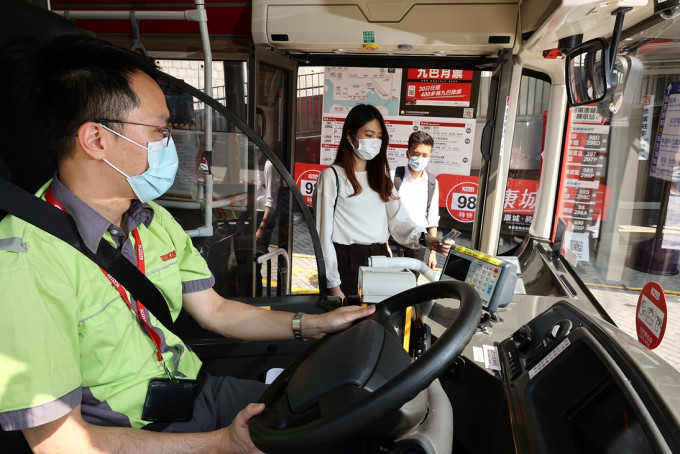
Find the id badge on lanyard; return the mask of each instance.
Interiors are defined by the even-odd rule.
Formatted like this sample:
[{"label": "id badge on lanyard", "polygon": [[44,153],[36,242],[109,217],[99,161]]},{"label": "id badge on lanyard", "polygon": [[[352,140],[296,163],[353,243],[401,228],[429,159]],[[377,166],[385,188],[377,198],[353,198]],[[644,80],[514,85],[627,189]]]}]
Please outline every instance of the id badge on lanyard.
[{"label": "id badge on lanyard", "polygon": [[[156,422],[186,421],[192,418],[196,398],[200,390],[198,380],[174,378],[163,361],[161,350],[161,340],[160,336],[149,323],[148,311],[140,301],[136,300],[136,311],[122,285],[107,271],[100,267],[101,270],[129,307],[141,322],[156,347],[157,358],[169,378],[154,378],[150,380],[142,414],[142,420]],[[145,275],[145,269],[144,252],[138,230],[135,228],[132,232],[136,245],[137,268]],[[54,197],[49,187],[45,196],[46,201],[65,212],[64,208]]]},{"label": "id badge on lanyard", "polygon": [[146,421],[157,422],[187,421],[192,418],[194,409],[195,401],[200,391],[198,380],[179,379],[153,378],[149,383],[142,414],[142,419]]}]

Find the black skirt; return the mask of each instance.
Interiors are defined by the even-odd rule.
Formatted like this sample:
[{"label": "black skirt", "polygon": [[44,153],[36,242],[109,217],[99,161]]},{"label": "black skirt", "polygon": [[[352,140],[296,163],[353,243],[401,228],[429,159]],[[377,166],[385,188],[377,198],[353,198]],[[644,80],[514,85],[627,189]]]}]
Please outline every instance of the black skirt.
[{"label": "black skirt", "polygon": [[368,257],[373,256],[387,256],[389,255],[386,243],[377,243],[366,245],[355,244],[347,245],[333,243],[335,248],[338,266],[341,282],[340,288],[346,297],[358,294],[358,275],[360,266],[366,266]]}]

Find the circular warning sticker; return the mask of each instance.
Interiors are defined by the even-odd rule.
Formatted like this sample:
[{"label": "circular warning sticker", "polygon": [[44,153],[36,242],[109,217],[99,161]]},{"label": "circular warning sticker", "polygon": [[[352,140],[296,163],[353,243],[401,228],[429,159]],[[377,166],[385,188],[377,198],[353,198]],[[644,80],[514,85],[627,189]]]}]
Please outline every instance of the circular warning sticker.
[{"label": "circular warning sticker", "polygon": [[461,222],[470,223],[474,221],[477,202],[478,183],[474,182],[461,182],[452,187],[448,193],[446,199],[446,204],[449,214],[455,219]]},{"label": "circular warning sticker", "polygon": [[311,207],[312,205],[312,195],[315,187],[319,178],[320,170],[315,169],[311,169],[303,172],[298,176],[296,183],[300,190],[304,198],[307,205]]},{"label": "circular warning sticker", "polygon": [[667,308],[665,292],[659,283],[655,282],[648,282],[643,288],[640,294],[637,305],[636,314],[636,329],[639,342],[651,349],[656,348],[662,340],[665,332],[667,321]]}]

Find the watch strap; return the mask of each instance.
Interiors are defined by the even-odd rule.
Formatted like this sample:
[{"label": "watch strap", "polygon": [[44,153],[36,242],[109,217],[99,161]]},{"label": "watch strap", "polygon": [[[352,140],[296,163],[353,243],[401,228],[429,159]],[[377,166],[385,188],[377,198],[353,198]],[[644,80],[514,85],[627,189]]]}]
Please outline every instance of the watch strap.
[{"label": "watch strap", "polygon": [[305,313],[297,312],[293,315],[292,322],[292,329],[294,337],[297,340],[304,340],[301,333],[301,323],[302,317]]}]

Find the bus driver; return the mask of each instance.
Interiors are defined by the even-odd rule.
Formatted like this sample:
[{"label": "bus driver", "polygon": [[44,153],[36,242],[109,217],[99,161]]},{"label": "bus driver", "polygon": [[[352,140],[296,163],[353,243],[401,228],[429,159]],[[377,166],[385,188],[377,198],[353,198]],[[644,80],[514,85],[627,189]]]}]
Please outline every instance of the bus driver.
[{"label": "bus driver", "polygon": [[[152,393],[151,380],[197,380],[202,362],[185,344],[153,316],[144,319],[140,305],[84,255],[41,230],[13,216],[6,216],[0,224],[0,259],[0,332],[4,333],[0,364],[0,424],[4,430],[22,430],[34,452],[257,452],[248,434],[248,419],[262,411],[264,404],[255,404],[265,384],[224,377],[205,377],[190,420],[166,423],[163,432],[136,430],[148,426],[143,414],[145,398]],[[67,38],[45,45],[6,52],[0,59],[4,73],[22,68],[9,94],[22,101],[32,99],[37,104],[28,107],[33,130],[44,137],[44,145],[57,161],[57,174],[36,193],[71,215],[87,247],[95,252],[102,237],[113,244],[161,290],[174,320],[183,308],[203,327],[225,336],[245,340],[278,340],[320,337],[349,327],[353,321],[373,313],[373,307],[347,306],[328,313],[303,315],[265,310],[223,298],[212,289],[214,278],[188,237],[167,211],[151,201],[172,185],[178,161],[168,125],[169,115],[163,92],[154,79],[157,68],[143,56],[92,38]],[[30,86],[31,94],[20,89]]]}]

